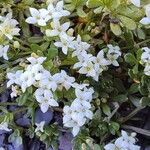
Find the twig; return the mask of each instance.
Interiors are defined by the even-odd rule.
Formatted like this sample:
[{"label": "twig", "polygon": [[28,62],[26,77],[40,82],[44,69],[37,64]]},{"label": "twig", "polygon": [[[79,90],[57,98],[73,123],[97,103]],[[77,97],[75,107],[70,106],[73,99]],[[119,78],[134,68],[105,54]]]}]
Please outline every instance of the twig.
[{"label": "twig", "polygon": [[4,106],[11,105],[19,105],[17,103],[5,102],[0,102],[0,106]]},{"label": "twig", "polygon": [[57,107],[52,107],[53,110],[59,112],[61,112],[62,114],[63,110],[64,109]]},{"label": "twig", "polygon": [[120,122],[123,123],[127,121],[137,114],[138,112],[144,108],[146,107],[138,107],[132,111],[129,115],[120,119]]},{"label": "twig", "polygon": [[110,122],[110,120],[115,114],[119,108],[119,105],[116,101],[115,104],[115,108],[111,114],[111,115],[104,119],[104,121],[109,122]]},{"label": "twig", "polygon": [[122,128],[127,129],[129,129],[135,131],[135,132],[143,135],[150,136],[150,131],[148,130],[143,129],[132,126],[128,125],[123,125]]}]

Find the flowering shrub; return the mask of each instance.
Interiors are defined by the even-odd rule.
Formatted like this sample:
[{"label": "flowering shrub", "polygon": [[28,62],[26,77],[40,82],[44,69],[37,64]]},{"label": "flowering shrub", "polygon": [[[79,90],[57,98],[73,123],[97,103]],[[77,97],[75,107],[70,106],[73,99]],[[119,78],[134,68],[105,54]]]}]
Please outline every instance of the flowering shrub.
[{"label": "flowering shrub", "polygon": [[[139,127],[137,121],[134,117],[138,112],[150,105],[150,38],[150,1],[148,0],[46,0],[1,0],[0,5],[1,9],[0,14],[0,88],[1,93],[0,104],[0,149],[19,150],[26,148],[28,149],[65,150],[140,150],[140,139],[138,144],[135,132],[146,135],[150,135],[149,131]],[[26,141],[28,144],[24,146]]]}]

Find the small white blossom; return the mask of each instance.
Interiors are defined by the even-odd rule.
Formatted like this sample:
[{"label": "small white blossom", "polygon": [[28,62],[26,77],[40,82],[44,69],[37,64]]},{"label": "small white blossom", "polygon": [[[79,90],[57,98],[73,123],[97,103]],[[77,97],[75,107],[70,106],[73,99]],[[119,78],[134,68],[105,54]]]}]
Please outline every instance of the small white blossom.
[{"label": "small white blossom", "polygon": [[40,88],[52,90],[53,92],[56,91],[57,87],[57,83],[52,75],[48,72],[46,74],[46,71],[43,75],[43,76],[39,82],[39,86]]},{"label": "small white blossom", "polygon": [[142,0],[130,0],[132,4],[133,4],[138,7],[140,7],[140,1]]},{"label": "small white blossom", "polygon": [[110,44],[107,45],[107,46],[109,49],[107,53],[107,57],[111,64],[115,66],[119,66],[119,63],[117,61],[118,57],[121,56],[120,48],[117,46],[113,46]]},{"label": "small white blossom", "polygon": [[44,128],[43,130],[45,123],[45,121],[43,121],[39,123],[35,123],[35,124],[37,127],[36,126],[35,132],[40,132],[38,131],[43,132],[44,132]]},{"label": "small white blossom", "polygon": [[9,132],[9,131],[13,130],[8,128],[8,123],[7,122],[3,122],[1,123],[0,124],[0,130],[4,130]]},{"label": "small white blossom", "polygon": [[136,142],[135,135],[137,135],[132,133],[130,136],[126,133],[128,132],[122,131],[121,132],[121,137],[120,137],[117,139],[116,140],[114,144],[112,143],[107,144],[104,148],[106,150],[117,150],[115,149],[120,150],[140,150],[140,146],[136,145],[135,146]]},{"label": "small white blossom", "polygon": [[46,57],[36,57],[38,58],[34,57],[30,57],[26,59],[33,65],[38,64],[42,65],[41,64],[46,60]]},{"label": "small white blossom", "polygon": [[66,56],[69,48],[74,49],[74,44],[73,43],[74,37],[72,37],[66,34],[67,33],[63,33],[61,34],[60,35],[60,40],[62,41],[58,42],[56,42],[53,44],[57,47],[63,48],[62,49],[62,51]]},{"label": "small white blossom", "polygon": [[36,99],[39,103],[41,110],[43,113],[47,112],[50,106],[58,106],[58,102],[57,104],[56,100],[54,100],[52,92],[49,90],[47,90],[40,88],[36,90],[34,94],[36,98]]},{"label": "small white blossom", "polygon": [[145,17],[140,20],[140,24],[141,23],[145,25],[146,25],[150,24],[150,4],[148,5],[146,5],[145,8],[146,17]]},{"label": "small white blossom", "polygon": [[74,42],[74,50],[72,54],[72,58],[73,57],[81,55],[84,55],[89,48],[90,46],[91,45],[85,42],[83,42],[81,41],[81,37],[82,36],[78,35],[76,40]]},{"label": "small white blossom", "polygon": [[64,5],[64,3],[62,0],[60,1],[56,4],[56,5],[55,7],[53,3],[51,3],[49,4],[47,9],[49,13],[49,17],[50,16],[54,19],[60,19],[62,17],[70,15],[70,12],[66,10],[63,9]]},{"label": "small white blossom", "polygon": [[0,24],[0,32],[1,36],[5,36],[10,40],[14,39],[13,38],[13,36],[18,35],[19,35],[19,33],[20,29],[15,26],[18,25],[18,24],[17,20],[13,19],[12,18],[12,13],[10,13],[5,16],[7,17],[1,17],[2,22]]},{"label": "small white blossom", "polygon": [[0,147],[0,150],[6,150],[2,147]]},{"label": "small white blossom", "polygon": [[7,60],[8,60],[7,51],[8,53],[9,45],[0,45],[0,57],[2,57]]},{"label": "small white blossom", "polygon": [[61,34],[65,33],[68,29],[70,25],[70,22],[67,22],[61,25],[60,24],[59,20],[54,20],[51,24],[51,25],[53,29],[51,30],[52,29],[47,29],[46,32],[46,36],[51,37],[55,36],[59,36]]},{"label": "small white blossom", "polygon": [[40,26],[46,26],[46,23],[52,18],[47,14],[49,13],[46,9],[42,9],[38,10],[34,8],[29,8],[31,15],[31,17],[28,17],[26,20],[27,23],[32,24],[38,24]]},{"label": "small white blossom", "polygon": [[7,73],[7,77],[9,80],[7,83],[7,87],[9,87],[13,84],[21,85],[19,84],[21,84],[20,77],[22,75],[23,71],[21,70],[19,70],[14,73]]},{"label": "small white blossom", "polygon": [[61,91],[64,86],[66,90],[69,90],[72,85],[75,81],[75,78],[73,77],[68,76],[66,72],[63,70],[61,70],[61,72],[54,75],[53,78],[56,82],[58,85],[58,87]]},{"label": "small white blossom", "polygon": [[141,59],[142,63],[146,63],[150,61],[150,49],[147,47],[143,47],[142,50],[144,51],[141,56]]},{"label": "small white blossom", "polygon": [[146,65],[144,69],[144,74],[148,76],[150,76],[150,65]]}]

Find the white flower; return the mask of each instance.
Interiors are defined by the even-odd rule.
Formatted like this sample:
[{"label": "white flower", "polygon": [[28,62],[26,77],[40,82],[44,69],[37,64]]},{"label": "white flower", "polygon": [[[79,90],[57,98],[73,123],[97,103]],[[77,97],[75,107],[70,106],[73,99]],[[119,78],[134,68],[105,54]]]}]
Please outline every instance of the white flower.
[{"label": "white flower", "polygon": [[27,71],[25,72],[22,74],[21,74],[20,78],[21,84],[21,88],[23,92],[25,92],[27,88],[34,84],[35,84],[35,80],[34,75],[32,72]]},{"label": "white flower", "polygon": [[35,132],[40,132],[38,131],[43,132],[44,132],[44,128],[43,130],[45,123],[45,121],[43,121],[39,123],[35,123],[35,124],[37,127],[36,126]]},{"label": "white flower", "polygon": [[51,25],[53,29],[52,30],[48,29],[46,31],[46,36],[51,37],[55,36],[59,36],[61,34],[65,33],[68,29],[70,25],[70,22],[67,22],[61,25],[60,24],[59,20],[54,20],[51,24]]},{"label": "white flower", "polygon": [[1,123],[0,124],[0,130],[4,130],[9,132],[9,131],[13,130],[8,128],[8,123],[7,122],[3,122]]},{"label": "white flower", "polygon": [[66,90],[69,90],[72,85],[75,81],[75,78],[73,77],[68,76],[67,73],[63,70],[61,70],[61,72],[54,75],[53,78],[56,82],[58,85],[60,90],[62,90],[62,89],[64,86]]},{"label": "white flower", "polygon": [[69,48],[74,49],[74,44],[73,43],[74,37],[69,36],[65,33],[61,33],[63,34],[60,34],[60,40],[62,41],[58,42],[56,42],[53,44],[57,47],[63,48],[62,49],[62,51],[66,56]]},{"label": "white flower", "polygon": [[2,57],[7,60],[8,60],[7,52],[9,48],[9,45],[3,45],[5,46],[1,45],[0,46],[0,57]]},{"label": "white flower", "polygon": [[[84,101],[91,102],[92,98],[92,95],[94,92],[92,88],[89,89],[85,88],[82,90],[81,90],[77,88],[76,90],[75,88],[75,94],[78,100],[79,99],[81,101]],[[82,102],[80,103],[84,104]]]},{"label": "white flower", "polygon": [[21,70],[19,70],[14,73],[7,73],[7,77],[9,80],[7,83],[7,87],[9,87],[13,84],[21,85],[19,84],[21,84],[20,77],[23,73],[23,71]]},{"label": "white flower", "polygon": [[0,147],[0,150],[6,150],[2,147]]},{"label": "white flower", "polygon": [[91,45],[85,42],[83,42],[81,41],[81,37],[82,36],[78,35],[76,40],[74,42],[74,48],[75,46],[74,50],[75,49],[73,53],[72,52],[72,57],[76,56],[83,55],[87,52],[84,51],[87,51],[89,48],[90,46]]},{"label": "white flower", "polygon": [[146,63],[150,61],[150,49],[147,47],[143,47],[142,50],[144,51],[141,56],[141,59],[142,63]]},{"label": "white flower", "polygon": [[40,26],[46,26],[46,23],[52,18],[47,14],[49,13],[46,9],[42,9],[38,10],[34,8],[29,8],[31,15],[31,17],[28,17],[26,20],[27,23],[32,24],[38,24]]},{"label": "white flower", "polygon": [[83,84],[79,84],[75,82],[75,83],[72,84],[72,87],[76,89],[80,89],[80,90],[85,88],[86,87],[90,85],[85,83]]},{"label": "white flower", "polygon": [[140,7],[140,0],[130,0],[132,4],[133,4],[138,7]]},{"label": "white flower", "polygon": [[49,90],[47,90],[40,88],[36,90],[34,94],[36,98],[36,99],[40,104],[41,111],[44,113],[47,112],[50,106],[58,106],[58,103],[54,100],[52,92]]},{"label": "white flower", "polygon": [[91,76],[92,77],[96,76],[96,72],[94,68],[94,64],[91,62],[87,62],[87,64],[86,65],[81,67],[78,72],[82,74],[86,74],[86,76]]},{"label": "white flower", "polygon": [[19,33],[20,29],[15,26],[19,24],[18,23],[15,19],[11,19],[12,15],[12,13],[10,13],[10,15],[9,13],[7,17],[6,15],[6,17],[2,19],[2,23],[0,23],[0,33],[2,36],[6,36],[9,40],[12,40],[14,35],[19,35]]},{"label": "white flower", "polygon": [[86,52],[86,54],[82,56],[83,55],[79,55],[78,58],[79,62],[76,63],[76,65],[75,63],[73,67],[74,69],[84,67],[82,66],[86,67],[88,63],[92,63],[94,59],[93,55],[91,54],[87,54]]},{"label": "white flower", "polygon": [[70,107],[69,106],[65,106],[63,110],[64,114],[63,119],[63,123],[65,127],[73,128],[72,131],[73,136],[76,136],[80,130],[80,126],[81,128],[85,123],[87,119],[92,119],[93,115],[92,111],[89,109],[91,108],[90,101],[92,100],[92,96],[93,92],[94,92],[92,88],[87,89],[85,86],[83,90],[82,90],[79,88],[75,89],[75,93],[77,97],[72,103]]},{"label": "white flower", "polygon": [[150,76],[150,65],[146,65],[144,69],[144,74],[148,76]]},{"label": "white flower", "polygon": [[63,9],[64,5],[64,3],[62,0],[58,2],[54,8],[54,5],[51,3],[49,4],[47,9],[49,13],[50,17],[51,15],[53,19],[60,19],[61,17],[70,15],[70,12],[66,10]]},{"label": "white flower", "polygon": [[46,57],[36,57],[38,58],[34,57],[30,57],[26,59],[33,65],[38,64],[42,64],[46,59]]},{"label": "white flower", "polygon": [[45,89],[43,88],[48,89],[54,91],[56,91],[57,87],[57,82],[54,80],[53,75],[52,77],[50,73],[45,74],[44,72],[43,77],[39,82],[39,87]]},{"label": "white flower", "polygon": [[150,4],[148,5],[146,5],[145,8],[146,17],[144,17],[144,18],[140,20],[140,24],[141,23],[145,25],[146,25],[150,24]]},{"label": "white flower", "polygon": [[64,126],[71,128],[73,128],[72,131],[73,136],[75,136],[79,133],[80,129],[80,127],[84,125],[86,119],[83,119],[84,123],[79,125],[76,121],[72,120],[64,124]]},{"label": "white flower", "polygon": [[92,119],[93,115],[92,111],[88,109],[92,108],[91,107],[90,103],[88,102],[86,102],[90,104],[88,105],[84,105],[85,103],[83,105],[79,99],[75,99],[71,105],[72,108],[73,106],[73,113],[71,115],[73,119],[74,120],[81,124],[83,124],[79,122],[82,122],[85,117],[89,119]]},{"label": "white flower", "polygon": [[107,46],[109,49],[107,53],[107,57],[111,64],[115,66],[119,66],[119,63],[117,61],[118,57],[121,56],[120,48],[118,46],[114,46],[114,47],[110,44],[107,45]]},{"label": "white flower", "polygon": [[116,140],[114,144],[112,143],[107,144],[104,148],[106,150],[140,150],[140,146],[136,145],[135,146],[136,141],[135,138],[135,134],[132,133],[130,137],[127,133],[128,132],[122,131],[121,132],[121,137],[120,137]]}]

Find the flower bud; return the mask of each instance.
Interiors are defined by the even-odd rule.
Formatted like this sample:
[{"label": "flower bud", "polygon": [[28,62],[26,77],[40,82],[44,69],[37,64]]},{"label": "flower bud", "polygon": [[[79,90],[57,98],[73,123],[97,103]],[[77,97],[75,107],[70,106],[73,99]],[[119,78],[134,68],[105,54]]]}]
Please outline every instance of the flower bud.
[{"label": "flower bud", "polygon": [[20,47],[20,43],[18,41],[14,41],[13,45],[15,49],[16,48],[19,48]]}]

